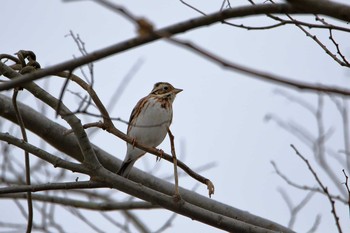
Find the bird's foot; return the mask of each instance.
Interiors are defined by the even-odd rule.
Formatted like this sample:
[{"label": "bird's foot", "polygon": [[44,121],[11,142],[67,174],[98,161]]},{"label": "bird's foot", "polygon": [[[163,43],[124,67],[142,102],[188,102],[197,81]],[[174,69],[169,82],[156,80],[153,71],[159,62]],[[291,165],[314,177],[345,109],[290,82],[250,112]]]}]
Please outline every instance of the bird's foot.
[{"label": "bird's foot", "polygon": [[135,147],[136,139],[134,138],[133,138],[131,143],[133,147],[134,150]]},{"label": "bird's foot", "polygon": [[179,193],[175,193],[172,197],[174,202],[178,203],[182,198],[181,197]]},{"label": "bird's foot", "polygon": [[163,157],[164,153],[165,152],[161,149],[154,148],[160,153],[160,155],[156,157],[156,162],[160,161]]}]

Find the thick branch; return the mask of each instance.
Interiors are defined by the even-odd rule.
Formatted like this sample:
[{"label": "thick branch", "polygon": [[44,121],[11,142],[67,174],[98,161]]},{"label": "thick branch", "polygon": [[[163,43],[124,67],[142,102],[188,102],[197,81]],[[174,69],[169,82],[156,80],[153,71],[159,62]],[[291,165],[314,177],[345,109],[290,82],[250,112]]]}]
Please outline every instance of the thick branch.
[{"label": "thick branch", "polygon": [[[58,124],[53,122],[39,113],[25,105],[18,103],[19,108],[23,114],[23,121],[31,124],[26,124],[29,130],[38,135],[53,146],[70,156],[80,161],[84,160],[74,137],[69,135],[63,136],[67,129]],[[180,187],[181,196],[184,201],[202,209],[205,209],[217,214],[242,221],[256,226],[260,226],[264,228],[284,232],[292,232],[291,230],[278,224],[251,214],[249,213],[210,199]],[[170,183],[134,168],[133,170],[133,174],[130,178],[134,181],[168,196],[170,197],[173,195],[174,185]],[[93,146],[98,159],[104,167],[111,171],[116,171],[121,162],[120,160],[100,149],[96,146]],[[9,98],[0,94],[0,116],[10,120],[16,123],[14,111]],[[128,182],[123,181],[123,184]]]},{"label": "thick branch", "polygon": [[262,227],[226,216],[216,213],[210,208],[209,209],[200,207],[189,202],[183,198],[179,201],[173,201],[173,195],[169,195],[153,190],[146,186],[137,184],[126,179],[125,178],[110,172],[105,169],[101,168],[96,171],[96,175],[104,182],[108,184],[112,187],[127,193],[131,195],[161,206],[172,211],[207,224],[220,229],[232,232],[251,233],[251,232],[272,233],[274,232],[270,226],[266,227]]},{"label": "thick branch", "polygon": [[350,6],[332,1],[324,0],[287,0],[290,4],[294,5],[297,9],[301,9],[307,12],[312,11],[319,11],[321,15],[322,14],[342,20],[346,22],[350,22]]}]

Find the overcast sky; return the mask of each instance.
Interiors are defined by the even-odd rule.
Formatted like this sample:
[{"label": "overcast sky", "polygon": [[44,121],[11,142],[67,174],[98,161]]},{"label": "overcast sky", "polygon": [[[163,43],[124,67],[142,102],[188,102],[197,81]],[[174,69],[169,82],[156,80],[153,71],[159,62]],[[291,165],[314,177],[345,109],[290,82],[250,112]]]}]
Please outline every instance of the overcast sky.
[{"label": "overcast sky", "polygon": [[[316,122],[308,111],[275,93],[277,89],[317,106],[316,94],[303,93],[248,77],[235,72],[225,70],[195,54],[163,41],[157,41],[108,58],[95,63],[95,90],[105,104],[109,103],[112,94],[129,71],[138,61],[142,63],[110,114],[127,120],[137,101],[150,92],[155,82],[164,81],[172,83],[175,87],[185,89],[177,97],[173,105],[174,111],[172,130],[175,136],[178,155],[189,167],[195,168],[214,162],[216,166],[200,173],[213,181],[216,188],[214,199],[287,226],[290,212],[276,188],[284,187],[296,205],[306,194],[287,185],[276,175],[270,161],[275,161],[283,172],[296,182],[313,186],[315,182],[306,167],[289,146],[293,144],[312,162],[312,151],[302,142],[273,123],[264,121],[266,114],[272,114],[287,122],[293,121],[309,129],[315,135],[317,131]],[[32,50],[43,67],[47,67],[80,55],[73,40],[66,36],[71,30],[83,39],[89,52],[123,41],[136,35],[134,26],[123,17],[95,3],[88,1],[65,3],[61,1],[28,1],[10,0],[2,2],[2,31],[0,35],[0,52],[12,54],[21,49]],[[293,26],[280,27],[272,30],[250,31],[220,24],[197,29],[177,36],[191,41],[218,55],[237,63],[296,80],[348,87],[350,83],[348,71],[337,64],[314,42]],[[146,17],[158,28],[174,24],[201,15],[178,1],[130,1],[117,1],[136,15]],[[317,214],[322,214],[322,222],[317,232],[335,232],[336,228],[330,212],[330,206],[326,198],[317,194],[300,214],[295,226],[296,232],[305,232],[311,227]],[[336,151],[343,149],[339,113],[326,96],[326,129],[334,128],[335,132],[330,139],[330,146]],[[124,159],[125,143],[101,130],[91,141],[120,159]],[[178,215],[171,228],[165,232],[183,232],[191,229],[203,232],[217,232],[218,230]],[[153,155],[147,155],[135,165],[146,170],[158,169],[156,174],[164,178],[172,173],[172,165],[164,161],[156,163]],[[151,229],[157,229],[171,212],[163,211],[138,211],[139,217],[147,221]],[[218,11],[222,1],[190,1],[199,9],[206,13]],[[272,23],[263,17],[252,17],[243,19],[234,19],[233,23],[255,26]],[[349,36],[343,33],[334,33],[345,54],[349,54]],[[346,206],[339,205],[337,209],[345,231],[350,223]],[[181,177],[179,182],[184,188],[192,189],[196,183],[191,178]],[[328,40],[328,32],[311,31],[333,49]],[[56,86],[63,83],[50,77],[50,92],[58,95]],[[340,165],[331,163],[340,183],[344,181]],[[0,211],[0,219],[20,214],[14,209],[11,213]],[[75,107],[78,99],[66,94],[66,101]],[[195,191],[207,196],[206,187],[200,184]],[[159,148],[170,153],[168,138]],[[232,7],[249,3],[245,1],[231,1]],[[126,131],[126,124],[116,122],[117,127]],[[71,232],[78,232],[77,225],[71,225]],[[329,180],[323,176],[325,183],[330,184]],[[62,218],[63,223],[71,220]],[[78,90],[72,85],[71,90]]]}]

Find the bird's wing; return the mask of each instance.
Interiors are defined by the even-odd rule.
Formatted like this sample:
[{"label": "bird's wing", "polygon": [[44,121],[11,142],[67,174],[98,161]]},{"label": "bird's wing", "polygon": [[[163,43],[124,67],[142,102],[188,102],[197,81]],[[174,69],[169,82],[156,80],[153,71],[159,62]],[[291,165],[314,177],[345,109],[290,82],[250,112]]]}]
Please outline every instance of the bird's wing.
[{"label": "bird's wing", "polygon": [[132,126],[135,125],[136,122],[135,121],[136,118],[140,113],[147,101],[147,97],[149,96],[146,96],[139,100],[135,107],[133,109],[129,119],[129,123],[127,131],[127,133],[128,135],[130,131]]}]

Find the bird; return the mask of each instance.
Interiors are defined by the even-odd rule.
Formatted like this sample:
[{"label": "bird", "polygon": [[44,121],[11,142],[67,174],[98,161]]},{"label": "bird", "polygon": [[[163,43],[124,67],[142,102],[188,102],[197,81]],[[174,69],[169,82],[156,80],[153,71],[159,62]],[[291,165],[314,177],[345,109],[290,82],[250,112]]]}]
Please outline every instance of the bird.
[{"label": "bird", "polygon": [[[140,99],[134,108],[131,113],[127,130],[127,135],[135,141],[144,145],[156,148],[164,139],[172,122],[173,114],[172,104],[177,94],[182,91],[182,89],[174,88],[170,83],[164,82],[156,82],[150,94]],[[131,169],[136,161],[147,152],[134,146],[133,143],[127,143],[127,149],[125,158],[120,168],[117,172],[118,175],[128,178]]]}]

